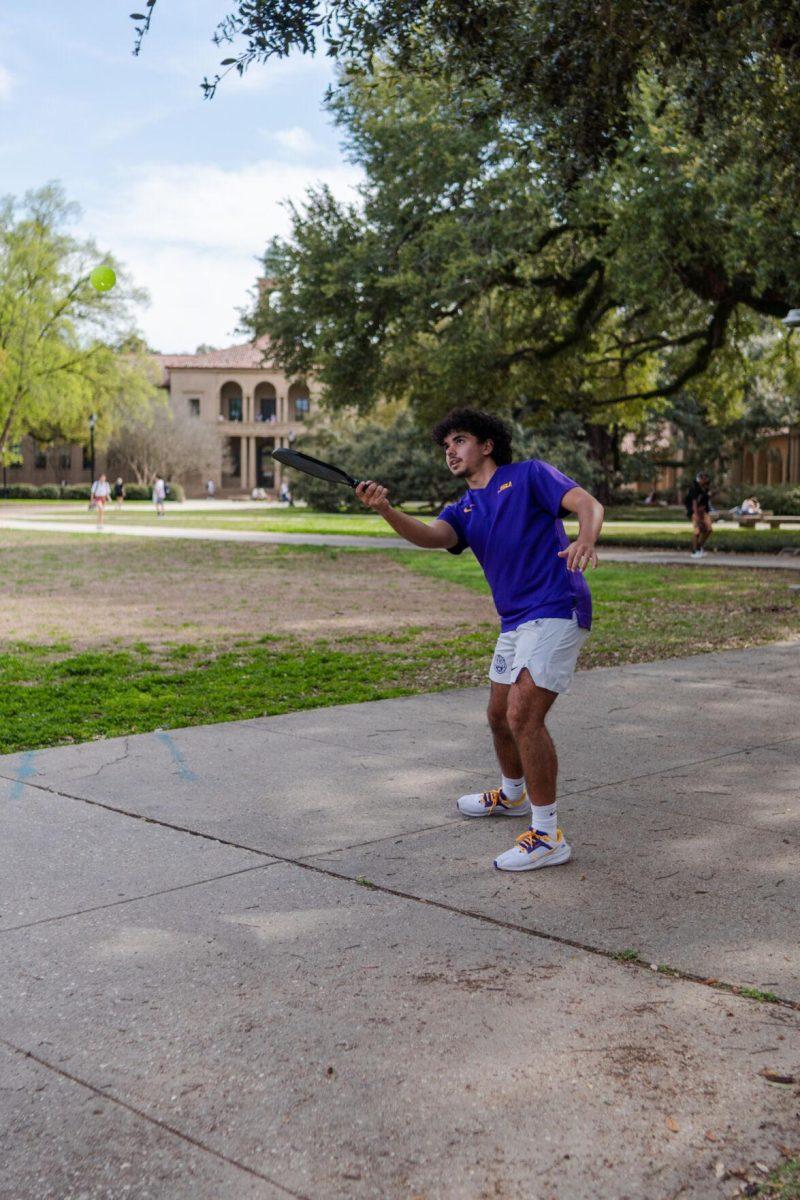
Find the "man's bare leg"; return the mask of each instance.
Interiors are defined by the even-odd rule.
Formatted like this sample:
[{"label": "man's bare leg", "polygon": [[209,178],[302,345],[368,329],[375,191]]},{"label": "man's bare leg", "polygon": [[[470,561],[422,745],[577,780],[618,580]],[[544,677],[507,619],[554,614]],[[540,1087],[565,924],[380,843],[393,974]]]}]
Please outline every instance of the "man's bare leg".
[{"label": "man's bare leg", "polygon": [[462,795],[457,802],[457,806],[462,815],[471,817],[496,816],[527,817],[531,811],[524,784],[524,771],[515,740],[507,719],[507,705],[511,686],[492,682],[487,715],[502,776],[501,786],[484,792]]},{"label": "man's bare leg", "polygon": [[531,828],[517,838],[513,847],[493,860],[495,868],[505,871],[523,871],[560,864],[569,861],[571,848],[557,828],[556,806],[557,758],[555,748],[544,722],[547,713],[556,699],[557,693],[537,687],[527,669],[523,669],[510,689],[507,708],[507,719],[518,749],[532,807]]},{"label": "man's bare leg", "polygon": [[537,687],[527,669],[523,669],[509,691],[507,707],[507,720],[517,748],[534,813],[533,826],[536,827],[536,808],[552,807],[556,801],[557,770],[558,766],[555,747],[544,722],[547,714],[557,697],[557,693]]},{"label": "man's bare leg", "polygon": [[487,716],[492,734],[497,759],[503,775],[510,779],[520,779],[525,773],[515,739],[508,722],[507,709],[511,685],[499,684],[491,680],[491,690]]}]

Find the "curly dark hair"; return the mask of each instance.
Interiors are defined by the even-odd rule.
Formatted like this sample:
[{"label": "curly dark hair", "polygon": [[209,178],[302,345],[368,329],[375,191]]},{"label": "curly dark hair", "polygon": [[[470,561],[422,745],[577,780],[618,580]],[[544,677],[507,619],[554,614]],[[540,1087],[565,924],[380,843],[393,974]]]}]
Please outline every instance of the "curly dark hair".
[{"label": "curly dark hair", "polygon": [[454,432],[472,433],[481,443],[490,439],[493,443],[492,458],[497,466],[508,465],[512,460],[512,434],[510,428],[499,418],[485,411],[468,408],[454,408],[436,424],[432,431],[432,438],[437,445],[443,446],[445,437]]}]

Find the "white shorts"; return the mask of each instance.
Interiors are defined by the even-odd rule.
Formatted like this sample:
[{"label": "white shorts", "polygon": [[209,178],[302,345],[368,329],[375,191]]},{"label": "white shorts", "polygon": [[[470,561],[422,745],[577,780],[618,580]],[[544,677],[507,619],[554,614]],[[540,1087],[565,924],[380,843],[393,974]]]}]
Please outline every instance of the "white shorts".
[{"label": "white shorts", "polygon": [[524,622],[516,630],[501,633],[496,644],[489,675],[493,682],[510,685],[515,682],[521,670],[527,668],[536,686],[559,694],[570,690],[578,655],[590,632],[578,626],[577,618],[574,614],[571,619],[557,618],[542,618]]}]

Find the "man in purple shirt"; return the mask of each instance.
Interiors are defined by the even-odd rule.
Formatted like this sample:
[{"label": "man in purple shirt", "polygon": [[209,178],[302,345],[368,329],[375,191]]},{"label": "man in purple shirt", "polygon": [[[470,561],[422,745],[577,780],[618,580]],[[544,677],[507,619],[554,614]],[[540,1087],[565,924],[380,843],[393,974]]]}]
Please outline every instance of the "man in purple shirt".
[{"label": "man in purple shirt", "polygon": [[[445,549],[457,555],[469,546],[484,569],[502,625],[489,673],[491,684],[488,717],[501,774],[500,787],[458,798],[458,810],[467,817],[530,817],[532,823],[511,848],[493,861],[499,870],[524,871],[566,862],[572,853],[556,820],[557,755],[544,719],[558,694],[569,690],[578,654],[591,626],[591,597],[583,572],[598,563],[595,547],[605,510],[590,494],[556,468],[539,460],[512,463],[510,430],[499,418],[476,409],[453,409],[433,430],[434,441],[444,449],[448,470],[469,485],[465,494],[428,525],[391,507],[386,488],[370,480],[360,483],[356,492],[363,503],[381,515],[396,532],[418,547]],[[580,525],[576,540],[570,544],[561,519],[567,512],[576,514]]]}]

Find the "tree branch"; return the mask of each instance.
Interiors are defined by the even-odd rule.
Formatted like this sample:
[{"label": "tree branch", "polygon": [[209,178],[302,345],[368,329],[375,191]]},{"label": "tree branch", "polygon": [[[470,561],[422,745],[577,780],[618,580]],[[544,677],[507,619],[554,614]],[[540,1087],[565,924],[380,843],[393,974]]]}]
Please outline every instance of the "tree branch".
[{"label": "tree branch", "polygon": [[698,349],[693,359],[679,375],[668,384],[653,389],[625,394],[604,400],[592,402],[591,408],[596,409],[636,400],[644,400],[668,397],[680,391],[691,378],[703,373],[715,351],[723,345],[727,325],[735,306],[735,301],[728,298],[718,304],[707,327],[703,343]]}]

